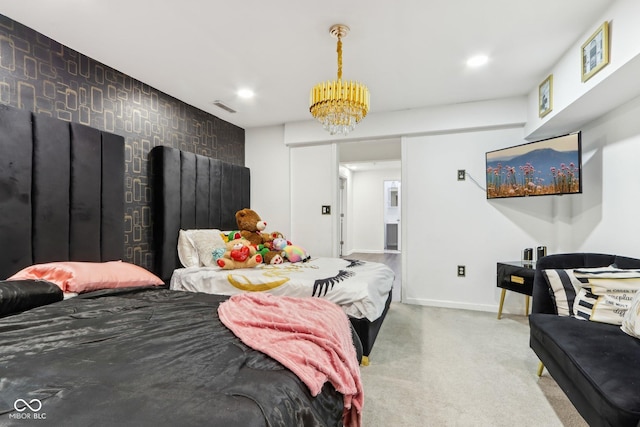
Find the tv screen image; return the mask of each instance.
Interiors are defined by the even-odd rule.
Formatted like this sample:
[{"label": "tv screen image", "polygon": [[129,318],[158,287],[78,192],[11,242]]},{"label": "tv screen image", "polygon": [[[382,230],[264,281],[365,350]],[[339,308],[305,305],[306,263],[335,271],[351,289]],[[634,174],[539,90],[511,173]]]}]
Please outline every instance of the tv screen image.
[{"label": "tv screen image", "polygon": [[486,194],[488,199],[548,195],[576,194],[582,192],[581,167],[581,156],[582,152],[581,141],[581,132],[569,134],[493,151],[486,153]]}]

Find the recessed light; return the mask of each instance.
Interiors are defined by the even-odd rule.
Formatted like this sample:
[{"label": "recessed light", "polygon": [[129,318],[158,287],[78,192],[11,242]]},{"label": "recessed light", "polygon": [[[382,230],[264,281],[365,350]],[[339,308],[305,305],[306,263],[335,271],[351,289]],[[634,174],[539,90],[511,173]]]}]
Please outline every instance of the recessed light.
[{"label": "recessed light", "polygon": [[255,94],[254,93],[251,89],[247,89],[245,88],[237,91],[237,94],[240,98],[247,99],[253,98]]},{"label": "recessed light", "polygon": [[470,58],[466,61],[467,66],[475,68],[478,67],[485,65],[488,61],[488,57],[485,55],[477,55]]}]

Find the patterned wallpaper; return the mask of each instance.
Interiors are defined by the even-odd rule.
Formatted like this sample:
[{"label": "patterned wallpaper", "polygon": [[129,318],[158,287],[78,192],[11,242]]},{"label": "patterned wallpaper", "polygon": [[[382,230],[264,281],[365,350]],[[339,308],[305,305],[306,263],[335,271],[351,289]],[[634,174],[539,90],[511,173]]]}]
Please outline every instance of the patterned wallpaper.
[{"label": "patterned wallpaper", "polygon": [[76,122],[124,136],[125,140],[125,260],[151,269],[153,264],[151,217],[150,207],[151,199],[147,162],[149,150],[156,145],[165,145],[223,160],[235,164],[244,165],[245,130],[180,101],[124,74],[75,51],[0,14],[0,103],[69,121]]}]

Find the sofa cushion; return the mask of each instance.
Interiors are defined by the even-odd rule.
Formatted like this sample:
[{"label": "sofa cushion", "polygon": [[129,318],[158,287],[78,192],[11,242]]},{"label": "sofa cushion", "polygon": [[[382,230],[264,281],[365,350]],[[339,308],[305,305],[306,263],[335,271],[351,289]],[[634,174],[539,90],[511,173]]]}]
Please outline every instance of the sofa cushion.
[{"label": "sofa cushion", "polygon": [[[553,358],[554,363],[542,361],[549,369],[552,365],[560,367],[565,378],[570,378],[573,384],[602,418],[611,426],[636,426],[640,417],[640,363],[640,341],[624,333],[620,327],[603,323],[582,321],[573,317],[563,317],[550,314],[532,313],[529,318],[532,338],[542,344],[548,356]],[[552,377],[555,373],[550,370]]]}]

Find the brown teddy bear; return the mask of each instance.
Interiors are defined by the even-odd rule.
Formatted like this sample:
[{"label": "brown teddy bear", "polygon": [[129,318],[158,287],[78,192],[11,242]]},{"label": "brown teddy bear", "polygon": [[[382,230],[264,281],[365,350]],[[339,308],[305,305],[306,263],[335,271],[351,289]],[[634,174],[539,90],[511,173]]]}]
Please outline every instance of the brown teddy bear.
[{"label": "brown teddy bear", "polygon": [[258,253],[255,247],[250,242],[242,238],[240,239],[236,239],[226,243],[227,249],[223,256],[217,259],[217,264],[223,269],[230,269],[249,268],[254,267],[262,263],[262,255]]},{"label": "brown teddy bear", "polygon": [[269,245],[274,238],[268,233],[262,233],[266,227],[267,223],[261,219],[257,212],[247,208],[235,212],[236,221],[242,237],[247,240],[259,250],[262,255],[265,264],[281,264],[284,260],[280,251],[269,250]]}]

